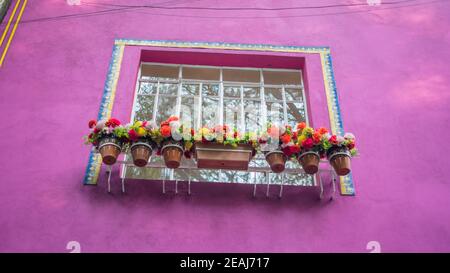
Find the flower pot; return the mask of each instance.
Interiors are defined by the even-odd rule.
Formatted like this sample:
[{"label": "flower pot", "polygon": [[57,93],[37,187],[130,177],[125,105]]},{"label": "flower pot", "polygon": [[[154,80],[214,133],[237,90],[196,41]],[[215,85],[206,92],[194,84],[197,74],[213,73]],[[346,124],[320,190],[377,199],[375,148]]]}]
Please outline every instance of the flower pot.
[{"label": "flower pot", "polygon": [[270,151],[272,152],[268,152],[265,157],[271,169],[274,173],[279,173],[284,171],[285,169],[285,165],[287,158],[282,151]]},{"label": "flower pot", "polygon": [[319,169],[319,166],[320,158],[318,153],[310,151],[311,152],[306,152],[302,153],[298,156],[298,160],[302,167],[305,172],[306,173],[311,175],[317,173]]},{"label": "flower pot", "polygon": [[134,165],[138,167],[142,167],[146,166],[151,156],[152,152],[152,148],[148,143],[142,142],[137,142],[133,144],[130,147]]},{"label": "flower pot", "polygon": [[240,170],[248,170],[249,161],[251,160],[254,148],[249,144],[240,144],[236,147],[229,145],[225,145],[217,143],[196,143],[194,149],[194,155],[197,162],[197,167],[207,169],[217,169]]},{"label": "flower pot", "polygon": [[337,149],[333,149],[327,153],[327,157],[330,163],[334,169],[337,175],[341,176],[345,176],[351,172],[350,155],[348,149],[344,148],[339,148]]},{"label": "flower pot", "polygon": [[98,148],[98,150],[101,155],[103,163],[107,165],[113,165],[117,160],[117,159],[121,152],[121,147],[120,143],[116,138],[112,137],[108,137],[108,138],[101,139]]},{"label": "flower pot", "polygon": [[180,165],[182,156],[184,151],[183,150],[182,146],[178,144],[167,144],[163,146],[162,151],[161,151],[164,158],[165,163],[166,167],[174,169],[174,168],[178,168]]}]

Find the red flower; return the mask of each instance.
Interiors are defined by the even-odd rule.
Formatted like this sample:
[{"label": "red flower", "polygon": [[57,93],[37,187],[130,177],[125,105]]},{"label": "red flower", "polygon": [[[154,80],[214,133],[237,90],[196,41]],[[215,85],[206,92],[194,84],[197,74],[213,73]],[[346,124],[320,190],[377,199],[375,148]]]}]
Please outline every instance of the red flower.
[{"label": "red flower", "polygon": [[171,136],[171,130],[170,126],[164,125],[166,126],[161,126],[160,130],[162,135],[162,136],[166,138]]},{"label": "red flower", "polygon": [[298,137],[298,132],[296,131],[294,131],[292,137],[293,139],[297,139]]},{"label": "red flower", "polygon": [[89,128],[94,128],[92,127],[96,126],[97,122],[94,120],[90,120],[88,124],[89,126]]},{"label": "red flower", "polygon": [[97,127],[95,127],[93,132],[96,134],[100,132],[100,128],[99,130]]},{"label": "red flower", "polygon": [[320,129],[316,129],[318,130],[316,131],[322,135],[328,133],[328,130],[326,128],[322,127],[318,128]]},{"label": "red flower", "polygon": [[287,134],[283,134],[280,138],[282,142],[282,143],[286,144],[290,142],[291,140],[291,136]]},{"label": "red flower", "polygon": [[229,131],[229,127],[227,125],[223,125],[223,129],[225,133]]},{"label": "red flower", "polygon": [[322,136],[319,132],[315,132],[312,137],[313,139],[314,144],[316,144],[320,143]]},{"label": "red flower", "polygon": [[191,158],[191,152],[189,151],[185,151],[184,154],[185,157],[189,159]]},{"label": "red flower", "polygon": [[291,146],[286,146],[286,147],[282,149],[283,153],[288,157],[292,157],[291,156],[300,152],[300,150],[299,146],[295,145],[289,145]]},{"label": "red flower", "polygon": [[129,133],[129,137],[131,141],[134,141],[138,139],[138,136],[134,130],[129,130],[128,135]]},{"label": "red flower", "polygon": [[302,130],[306,127],[306,123],[305,122],[301,122],[297,124],[297,130]]},{"label": "red flower", "polygon": [[355,147],[355,143],[353,141],[351,144],[350,142],[347,146],[347,148],[351,150],[352,149]]},{"label": "red flower", "polygon": [[332,144],[337,145],[338,144],[337,140],[337,136],[336,135],[332,135],[329,139],[329,142]]},{"label": "red flower", "polygon": [[119,120],[114,118],[110,118],[105,124],[107,127],[111,127],[114,128],[120,125],[121,124]]},{"label": "red flower", "polygon": [[158,156],[161,156],[162,152],[161,153],[161,149],[158,149],[156,152],[157,157]]},{"label": "red flower", "polygon": [[195,131],[192,127],[191,129],[190,133],[191,131],[191,136],[194,136],[195,135]]},{"label": "red flower", "polygon": [[172,117],[168,117],[170,118],[166,121],[169,123],[173,121],[178,121],[179,119],[179,118],[175,116],[170,116]]},{"label": "red flower", "polygon": [[302,142],[302,147],[306,149],[310,149],[312,148],[314,144],[312,139],[310,138],[307,139]]},{"label": "red flower", "polygon": [[148,123],[148,121],[145,121],[142,123],[142,127],[146,127]]}]

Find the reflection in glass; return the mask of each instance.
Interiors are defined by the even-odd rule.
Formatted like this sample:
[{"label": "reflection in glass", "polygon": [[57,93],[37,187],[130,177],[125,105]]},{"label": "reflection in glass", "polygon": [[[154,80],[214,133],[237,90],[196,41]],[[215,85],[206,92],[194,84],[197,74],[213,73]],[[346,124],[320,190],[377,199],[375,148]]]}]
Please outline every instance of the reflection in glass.
[{"label": "reflection in glass", "polygon": [[175,95],[175,97],[178,93],[178,84],[162,83],[160,83],[159,92],[160,95]]},{"label": "reflection in glass", "polygon": [[218,112],[219,106],[219,100],[218,98],[208,97],[203,97],[202,104],[202,126],[209,127],[213,127],[219,123],[219,115],[220,113]]},{"label": "reflection in glass", "polygon": [[231,97],[240,98],[240,90],[241,90],[240,86],[225,86],[224,89],[224,97]]},{"label": "reflection in glass", "polygon": [[260,101],[252,100],[244,100],[244,106],[245,124],[246,128],[244,129],[248,132],[257,132],[262,126],[261,113],[260,106],[261,108],[261,103]]},{"label": "reflection in glass", "polygon": [[301,101],[302,99],[302,90],[298,88],[285,88],[285,91],[286,101]]},{"label": "reflection in glass", "polygon": [[264,88],[265,99],[268,100],[283,100],[282,93],[282,88]]},{"label": "reflection in glass", "polygon": [[206,97],[209,96],[219,96],[219,85],[217,84],[203,84],[202,87],[202,96]]},{"label": "reflection in glass", "polygon": [[141,84],[140,82],[140,87],[138,91],[138,94],[147,95],[156,95],[157,87],[157,83],[143,82]]},{"label": "reflection in glass", "polygon": [[166,120],[171,116],[176,114],[176,108],[177,98],[174,96],[159,96],[158,104],[157,106],[157,110],[156,121],[158,124]]},{"label": "reflection in glass", "polygon": [[136,101],[135,106],[133,110],[135,114],[134,119],[135,120],[151,120],[153,116],[154,101],[155,97],[150,95],[138,95],[136,99]]},{"label": "reflection in glass", "polygon": [[297,102],[288,102],[287,105],[287,115],[288,121],[287,121],[289,125],[294,126],[298,123],[301,122],[306,122],[304,104],[301,102],[295,103]]},{"label": "reflection in glass", "polygon": [[224,99],[224,113],[223,115],[225,124],[229,126],[231,128],[236,128],[241,131],[245,128],[241,128],[241,113],[240,109],[241,103],[240,99]]}]

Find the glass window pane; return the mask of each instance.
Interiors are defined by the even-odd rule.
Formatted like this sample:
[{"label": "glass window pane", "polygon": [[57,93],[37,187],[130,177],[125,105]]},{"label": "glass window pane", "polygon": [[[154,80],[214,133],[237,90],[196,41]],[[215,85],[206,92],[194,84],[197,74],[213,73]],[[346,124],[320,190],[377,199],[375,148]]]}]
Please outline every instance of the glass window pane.
[{"label": "glass window pane", "polygon": [[197,129],[201,127],[198,123],[198,115],[200,110],[201,112],[201,108],[199,105],[199,98],[198,96],[196,97],[183,97],[181,98],[181,102],[180,119],[184,125],[188,126],[188,128],[193,128]]},{"label": "glass window pane", "polygon": [[293,126],[300,122],[306,122],[304,104],[301,102],[297,103],[288,102],[287,105],[287,112],[288,124],[292,126]]},{"label": "glass window pane", "polygon": [[245,121],[246,131],[249,132],[256,132],[260,129],[262,128],[261,119],[261,115],[260,117],[261,111],[261,101],[245,100],[244,103],[244,109]]},{"label": "glass window pane", "polygon": [[243,130],[240,125],[241,125],[240,118],[241,120],[240,106],[241,108],[241,101],[238,99],[224,99],[224,123],[230,127],[231,128],[236,128],[239,130]]},{"label": "glass window pane", "polygon": [[162,95],[172,95],[176,96],[178,93],[178,84],[162,83],[160,83],[159,90],[159,94]]},{"label": "glass window pane", "polygon": [[278,100],[282,101],[282,89],[280,88],[264,88],[265,99],[268,100]]},{"label": "glass window pane", "polygon": [[212,127],[218,124],[219,124],[219,100],[218,98],[204,97],[203,96],[202,103],[202,126],[208,127]]},{"label": "glass window pane", "polygon": [[264,82],[266,84],[285,84],[300,85],[301,83],[301,75],[300,71],[283,71],[267,70],[263,70]]},{"label": "glass window pane", "polygon": [[149,95],[155,95],[157,90],[157,83],[143,82],[141,82],[140,85],[140,87],[138,91],[138,94]]},{"label": "glass window pane", "polygon": [[285,91],[286,101],[295,101],[302,100],[302,90],[298,88],[285,88]]},{"label": "glass window pane", "polygon": [[147,120],[151,120],[153,116],[153,112],[154,104],[155,97],[151,95],[147,95],[143,96],[142,95],[138,95],[136,99],[134,110],[135,115],[134,116],[134,120],[142,120],[140,121]]},{"label": "glass window pane", "polygon": [[241,90],[240,86],[224,86],[224,97],[233,97],[240,98],[240,90]]},{"label": "glass window pane", "polygon": [[284,120],[283,105],[281,102],[266,102],[267,112],[267,121],[279,125],[284,124]]},{"label": "glass window pane", "polygon": [[187,79],[206,80],[212,80],[216,81],[220,80],[220,69],[216,68],[193,67],[192,67],[185,67],[181,68],[183,69],[182,73],[183,79]]},{"label": "glass window pane", "polygon": [[217,84],[203,84],[202,87],[202,96],[218,96],[219,94],[219,85]]},{"label": "glass window pane", "polygon": [[233,69],[223,69],[223,80],[225,81],[238,82],[250,82],[259,83],[260,81],[260,71],[258,70]]},{"label": "glass window pane", "polygon": [[258,87],[245,87],[244,85],[244,98],[251,98],[260,99],[260,88]]},{"label": "glass window pane", "polygon": [[178,79],[179,75],[179,67],[177,66],[157,65],[149,64],[143,64],[142,66],[141,73],[141,77],[144,78],[151,78],[170,79]]},{"label": "glass window pane", "polygon": [[177,99],[173,97],[168,97],[160,96],[158,101],[157,110],[156,121],[158,124],[167,119],[171,116],[177,114],[175,113],[176,109],[176,105]]},{"label": "glass window pane", "polygon": [[199,96],[199,84],[182,84],[182,96]]}]

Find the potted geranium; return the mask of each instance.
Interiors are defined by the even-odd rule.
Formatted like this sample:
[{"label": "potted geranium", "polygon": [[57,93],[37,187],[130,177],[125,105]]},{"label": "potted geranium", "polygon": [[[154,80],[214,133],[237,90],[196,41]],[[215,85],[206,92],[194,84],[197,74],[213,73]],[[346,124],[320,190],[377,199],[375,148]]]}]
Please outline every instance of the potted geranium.
[{"label": "potted geranium", "polygon": [[249,162],[256,152],[255,148],[257,144],[256,134],[248,133],[242,134],[235,129],[231,130],[227,125],[219,125],[212,128],[203,127],[194,133],[194,155],[197,162],[197,168],[220,169],[247,170]]},{"label": "potted geranium", "polygon": [[153,122],[145,121],[136,121],[128,126],[128,133],[131,145],[130,148],[134,164],[139,167],[143,167],[146,166],[152,154],[153,150],[156,146],[156,142],[154,141],[152,137],[157,129]]},{"label": "potted geranium", "polygon": [[297,158],[302,167],[307,174],[314,174],[318,172],[320,159],[322,157],[324,157],[325,151],[323,147],[323,135],[328,133],[328,130],[322,127],[318,129],[314,130],[313,128],[309,127],[303,122],[302,122],[297,125],[297,133],[298,135],[297,142],[300,147],[300,151]]},{"label": "potted geranium", "polygon": [[279,127],[272,124],[268,124],[266,131],[261,134],[259,138],[259,142],[261,146],[261,150],[264,154],[267,161],[271,169],[275,173],[279,173],[285,170],[285,162],[289,159],[299,151],[299,147],[294,142],[295,137],[295,133],[289,125]]},{"label": "potted geranium", "polygon": [[170,116],[166,121],[162,122],[159,129],[159,133],[161,137],[161,154],[163,155],[165,163],[168,168],[178,168],[181,163],[181,159],[184,152],[183,134],[183,127],[180,125],[178,117],[174,116]]},{"label": "potted geranium", "polygon": [[325,150],[327,158],[337,174],[340,176],[344,176],[351,172],[350,158],[358,153],[355,147],[355,139],[354,135],[350,133],[346,133],[344,136],[334,135],[326,135],[323,142],[323,146]]},{"label": "potted geranium", "polygon": [[108,165],[113,165],[117,160],[117,158],[121,152],[124,143],[128,142],[128,133],[126,128],[121,125],[120,121],[114,118],[108,118],[110,119],[97,121],[93,120],[89,121],[90,134],[86,138],[86,143],[94,145],[102,157],[103,162]]}]

